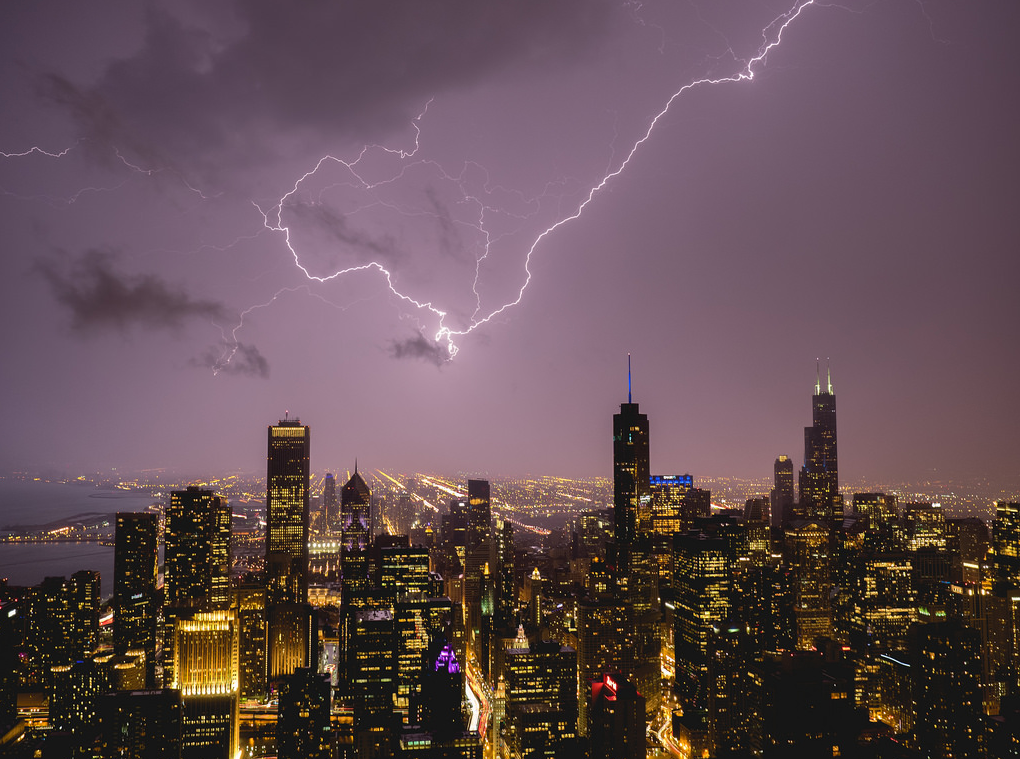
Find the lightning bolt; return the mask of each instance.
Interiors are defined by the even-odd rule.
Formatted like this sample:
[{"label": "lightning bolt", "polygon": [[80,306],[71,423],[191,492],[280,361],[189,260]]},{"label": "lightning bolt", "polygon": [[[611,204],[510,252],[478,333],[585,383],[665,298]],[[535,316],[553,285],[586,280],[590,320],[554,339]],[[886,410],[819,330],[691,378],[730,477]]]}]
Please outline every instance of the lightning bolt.
[{"label": "lightning bolt", "polygon": [[[536,235],[526,250],[523,281],[513,298],[484,314],[478,287],[482,263],[489,255],[494,238],[486,223],[486,214],[493,209],[476,196],[465,194],[465,200],[476,204],[479,210],[474,228],[484,240],[483,251],[476,259],[472,289],[476,299],[476,308],[466,327],[456,328],[447,324],[448,312],[431,301],[419,300],[398,289],[394,283],[393,273],[377,260],[350,266],[324,276],[312,274],[293,242],[291,230],[283,221],[284,208],[302,185],[328,164],[342,165],[362,189],[370,191],[398,180],[413,166],[423,161],[404,165],[399,172],[389,178],[372,182],[359,172],[359,165],[376,150],[404,159],[415,159],[420,149],[421,123],[429,105],[413,120],[414,146],[409,150],[395,149],[374,145],[363,147],[354,160],[348,161],[329,155],[322,157],[315,166],[297,179],[289,190],[267,211],[256,205],[262,216],[265,228],[281,235],[295,265],[309,281],[325,283],[355,272],[373,270],[382,275],[391,294],[401,301],[420,311],[428,312],[437,320],[433,340],[444,346],[450,360],[458,353],[455,339],[467,335],[520,304],[532,279],[531,262],[540,245],[561,228],[579,219],[599,194],[615,179],[625,172],[636,154],[649,141],[660,122],[683,95],[694,88],[753,81],[757,71],[766,65],[768,55],[782,43],[784,33],[815,0],[798,0],[789,10],[772,20],[762,31],[763,41],[754,56],[745,60],[738,71],[728,76],[700,78],[686,83],[670,95],[661,108],[649,121],[647,127],[615,167],[609,170],[583,194],[583,199],[569,212],[563,215]],[[444,179],[458,181],[431,162],[424,162],[437,167]],[[235,344],[240,323],[233,334]]]},{"label": "lightning bolt", "polygon": [[44,155],[53,158],[61,158],[75,148],[82,140],[78,140],[75,144],[56,153],[48,151],[38,146],[34,146],[22,152],[10,153],[0,151],[0,157],[7,158],[12,158],[25,157],[34,154]]},{"label": "lightning bolt", "polygon": [[[262,221],[257,235],[267,231],[281,238],[296,268],[309,283],[325,284],[359,272],[373,272],[381,277],[391,296],[430,322],[432,339],[451,361],[458,353],[457,339],[472,333],[520,304],[532,279],[531,261],[542,245],[561,228],[581,218],[600,194],[626,171],[637,154],[650,141],[661,122],[689,91],[699,88],[751,82],[768,63],[768,55],[781,45],[788,28],[811,6],[851,10],[822,0],[794,0],[792,6],[761,29],[761,42],[752,57],[743,59],[736,55],[722,32],[709,26],[725,45],[725,54],[739,66],[735,73],[690,80],[670,94],[626,150],[616,151],[614,139],[604,173],[596,182],[581,184],[566,178],[547,183],[543,194],[532,197],[491,183],[483,167],[468,161],[459,172],[449,173],[435,161],[422,157],[423,125],[433,101],[429,100],[411,123],[413,138],[409,147],[396,148],[375,144],[365,145],[350,160],[326,154],[292,183],[285,193],[266,207],[251,201]],[[329,167],[339,167],[347,174],[344,180],[319,189],[316,201],[321,205],[325,193],[336,187],[352,188],[370,195],[371,201],[343,214],[343,219],[376,206],[406,216],[439,216],[439,211],[413,209],[375,194],[409,176],[416,168],[427,168],[461,192],[458,203],[469,216],[452,221],[478,237],[478,254],[473,256],[474,271],[470,289],[474,297],[474,311],[454,325],[450,309],[431,299],[416,298],[399,286],[391,268],[378,259],[337,268],[328,274],[315,273],[285,220],[285,212],[311,179]],[[496,243],[521,231],[499,231],[497,219],[524,223],[536,219],[545,200],[555,196],[560,204],[553,219],[517,250],[524,255],[521,284],[496,307],[484,307],[480,285],[483,267]],[[221,357],[213,368],[214,375],[230,363],[241,346],[239,334],[251,312],[267,307],[285,294],[300,291],[318,297],[331,306],[346,309],[313,292],[308,285],[280,288],[271,298],[243,309],[234,328],[219,327],[223,339]],[[205,199],[211,198],[192,185],[175,169],[145,168],[132,162],[114,146],[115,157],[129,170],[150,177],[168,170],[190,191]],[[77,147],[81,140],[57,153],[38,146],[19,152],[0,152],[1,158],[12,159],[35,155],[61,159]],[[640,1],[627,2],[636,21],[643,24]],[[934,25],[921,0],[913,0],[920,8],[934,39]],[[397,164],[384,176],[378,177],[380,159]],[[565,189],[569,184],[577,194],[564,209]],[[104,191],[117,188],[85,188],[66,202],[73,203],[82,192]],[[511,213],[506,202],[511,196],[521,211]],[[478,171],[482,177],[480,185],[469,175]]]}]

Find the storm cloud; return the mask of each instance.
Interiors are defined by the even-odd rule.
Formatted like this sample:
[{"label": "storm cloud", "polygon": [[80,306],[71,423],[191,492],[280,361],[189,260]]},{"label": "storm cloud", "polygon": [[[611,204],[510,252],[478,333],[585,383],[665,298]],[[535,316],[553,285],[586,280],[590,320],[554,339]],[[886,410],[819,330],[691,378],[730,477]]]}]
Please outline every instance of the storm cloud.
[{"label": "storm cloud", "polygon": [[69,314],[72,331],[85,334],[109,330],[127,331],[132,328],[180,331],[188,321],[196,318],[220,323],[231,318],[229,310],[221,302],[191,297],[182,287],[170,284],[155,274],[128,275],[115,270],[115,253],[93,249],[76,258],[61,253],[38,260],[34,268],[46,281],[55,299]]},{"label": "storm cloud", "polygon": [[449,354],[443,344],[428,339],[423,335],[419,333],[402,340],[394,340],[390,342],[388,354],[395,359],[416,359],[441,367],[450,360]]},{"label": "storm cloud", "polygon": [[269,362],[260,352],[256,346],[239,342],[235,344],[225,343],[219,346],[211,346],[199,356],[194,358],[189,362],[190,366],[211,370],[218,374],[222,373],[227,375],[244,376],[265,379],[269,378]]},{"label": "storm cloud", "polygon": [[144,43],[135,55],[113,61],[94,85],[83,86],[54,73],[44,77],[44,91],[73,115],[86,136],[98,144],[113,144],[169,166],[242,151],[248,156],[279,148],[278,134],[296,129],[364,141],[396,126],[404,126],[437,94],[483,81],[512,66],[536,73],[554,63],[583,58],[604,38],[615,12],[605,0],[526,0],[516,3],[479,3],[474,0],[427,3],[411,0],[284,4],[265,0],[234,3],[228,12],[178,6],[148,12]]}]

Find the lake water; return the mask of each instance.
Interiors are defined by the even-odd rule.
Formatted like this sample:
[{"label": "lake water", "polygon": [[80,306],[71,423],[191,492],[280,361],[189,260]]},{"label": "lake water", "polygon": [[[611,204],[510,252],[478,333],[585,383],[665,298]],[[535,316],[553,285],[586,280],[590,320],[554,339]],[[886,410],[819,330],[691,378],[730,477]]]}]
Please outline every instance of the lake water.
[{"label": "lake water", "polygon": [[[155,500],[146,493],[99,489],[90,484],[0,479],[0,528],[16,525],[39,525],[87,513],[113,514],[119,511],[143,511]],[[0,543],[0,578],[6,578],[11,585],[36,585],[48,576],[69,576],[78,570],[95,570],[100,572],[103,598],[111,595],[113,584],[113,548],[96,544],[74,543],[29,545]]]}]

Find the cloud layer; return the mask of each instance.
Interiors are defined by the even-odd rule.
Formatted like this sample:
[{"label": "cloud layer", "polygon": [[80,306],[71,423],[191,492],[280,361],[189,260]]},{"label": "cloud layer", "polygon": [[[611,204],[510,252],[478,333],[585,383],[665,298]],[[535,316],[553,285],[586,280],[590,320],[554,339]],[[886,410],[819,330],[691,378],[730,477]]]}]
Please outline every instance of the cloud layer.
[{"label": "cloud layer", "polygon": [[283,4],[266,0],[234,3],[231,13],[177,7],[149,12],[145,42],[134,56],[112,62],[95,86],[83,86],[62,75],[49,75],[45,88],[50,97],[68,107],[86,136],[96,144],[115,144],[139,157],[171,166],[230,153],[251,155],[280,147],[279,135],[295,129],[371,142],[389,127],[403,126],[437,93],[483,81],[512,66],[538,76],[544,68],[594,48],[610,26],[611,6],[603,0],[526,0],[516,3],[481,3],[471,0],[425,3],[415,0]]}]

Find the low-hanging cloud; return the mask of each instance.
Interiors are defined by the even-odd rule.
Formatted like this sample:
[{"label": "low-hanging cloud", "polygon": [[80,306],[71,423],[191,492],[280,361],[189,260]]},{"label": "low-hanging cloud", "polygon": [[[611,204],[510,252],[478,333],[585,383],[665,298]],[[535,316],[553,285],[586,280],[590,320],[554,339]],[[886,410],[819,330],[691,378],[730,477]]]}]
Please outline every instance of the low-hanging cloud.
[{"label": "low-hanging cloud", "polygon": [[115,269],[115,254],[101,250],[91,250],[74,259],[63,253],[39,260],[34,269],[44,278],[57,302],[69,313],[72,331],[87,334],[109,330],[125,332],[133,328],[180,331],[189,320],[200,319],[216,322],[228,321],[231,317],[230,309],[218,301],[194,298],[181,287],[170,284],[155,274],[128,275]]},{"label": "low-hanging cloud", "polygon": [[199,356],[190,360],[189,365],[194,367],[212,370],[217,374],[221,373],[234,376],[245,376],[264,379],[269,377],[269,363],[256,346],[239,342],[235,344],[231,343],[225,343],[220,346],[210,346]]},{"label": "low-hanging cloud", "polygon": [[389,355],[396,359],[416,359],[441,367],[450,360],[449,353],[443,344],[428,339],[420,333],[416,333],[415,335],[402,340],[391,340],[389,347]]}]

